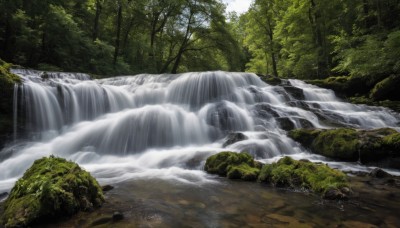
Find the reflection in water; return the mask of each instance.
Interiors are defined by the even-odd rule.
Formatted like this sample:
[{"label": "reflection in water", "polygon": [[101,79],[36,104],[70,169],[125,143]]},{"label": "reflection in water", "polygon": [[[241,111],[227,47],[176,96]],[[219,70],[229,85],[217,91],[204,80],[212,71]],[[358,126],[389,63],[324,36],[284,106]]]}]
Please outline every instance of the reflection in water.
[{"label": "reflection in water", "polygon": [[[118,211],[124,214],[124,220],[117,222],[113,222],[109,219],[102,222],[107,226],[118,227],[259,227],[335,227],[339,226],[348,227],[371,227],[375,226],[384,227],[395,227],[400,225],[400,219],[397,214],[400,202],[387,197],[392,189],[388,187],[384,191],[374,192],[374,187],[366,185],[363,179],[355,181],[353,188],[360,195],[347,202],[325,201],[313,194],[272,188],[263,184],[238,181],[230,181],[225,179],[212,177],[213,182],[202,185],[192,184],[154,178],[142,180],[129,181],[116,185],[114,189],[106,193],[107,201],[102,208],[92,213],[80,213],[72,219],[56,225],[65,226],[75,226],[79,224],[84,227],[100,221],[105,218],[111,218],[114,212]],[[366,188],[370,191],[361,190]]]}]

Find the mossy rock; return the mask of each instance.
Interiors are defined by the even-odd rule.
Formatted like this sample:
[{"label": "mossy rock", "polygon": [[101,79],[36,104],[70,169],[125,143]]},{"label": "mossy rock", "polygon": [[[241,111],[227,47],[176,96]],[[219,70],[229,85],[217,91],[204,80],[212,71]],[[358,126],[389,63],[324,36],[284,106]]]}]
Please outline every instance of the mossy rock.
[{"label": "mossy rock", "polygon": [[333,157],[346,160],[356,160],[358,157],[358,149],[360,145],[359,143],[357,131],[352,129],[341,128],[343,129],[337,129],[325,131],[321,131],[319,135],[315,139],[312,144],[312,147],[317,151],[322,151],[325,156],[329,157]]},{"label": "mossy rock", "polygon": [[[346,198],[348,193],[348,183],[346,175],[341,171],[333,169],[326,165],[313,163],[307,160],[296,161],[289,157],[284,157],[275,163],[264,165],[260,172],[258,180],[261,182],[271,183],[275,186],[281,187],[307,189],[320,194],[331,199],[337,199]],[[336,194],[332,194],[332,192],[336,192]]]},{"label": "mossy rock", "polygon": [[399,101],[400,99],[400,94],[398,91],[400,83],[400,75],[391,75],[383,80],[376,84],[374,88],[371,90],[370,97],[371,98],[376,101],[388,100]]},{"label": "mossy rock", "polygon": [[371,89],[373,88],[374,84],[365,77],[349,76],[336,76],[332,77],[329,77],[325,79],[306,80],[306,82],[320,87],[334,90],[339,96],[345,97],[349,97],[357,95],[364,95],[368,94]]},{"label": "mossy rock", "polygon": [[33,164],[16,183],[4,204],[4,213],[1,219],[1,223],[6,227],[23,227],[54,220],[56,218],[60,218],[67,217],[81,211],[89,211],[96,207],[101,206],[104,201],[104,197],[101,189],[97,181],[86,171],[80,168],[77,164],[61,158],[51,156],[37,160]]},{"label": "mossy rock", "polygon": [[204,168],[206,172],[213,174],[217,174],[221,176],[226,176],[230,179],[240,179],[248,181],[256,180],[262,164],[254,160],[250,154],[246,153],[224,152],[220,152],[220,153],[210,156],[207,160]]},{"label": "mossy rock", "polygon": [[319,154],[332,158],[345,161],[356,161],[360,160],[363,163],[371,163],[381,160],[400,157],[400,154],[396,148],[399,148],[399,133],[393,129],[387,128],[368,130],[358,130],[346,128],[341,128],[337,129],[297,129],[289,132],[288,136],[299,142],[305,147],[309,149],[313,152]]},{"label": "mossy rock", "polygon": [[16,75],[11,73],[10,69],[13,64],[7,63],[0,59],[0,118],[0,149],[3,147],[4,143],[10,141],[13,131],[13,105],[14,85],[21,82],[21,78]]},{"label": "mossy rock", "polygon": [[278,77],[277,77],[270,75],[265,75],[257,74],[261,80],[267,83],[267,84],[275,86],[276,85],[280,85],[282,83],[282,79],[281,79]]}]

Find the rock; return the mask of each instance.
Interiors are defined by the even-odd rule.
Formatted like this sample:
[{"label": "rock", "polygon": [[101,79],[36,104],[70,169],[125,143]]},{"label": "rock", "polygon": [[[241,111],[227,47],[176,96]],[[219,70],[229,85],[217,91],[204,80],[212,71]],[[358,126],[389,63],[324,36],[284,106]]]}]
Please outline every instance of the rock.
[{"label": "rock", "polygon": [[377,101],[388,100],[400,100],[400,94],[398,91],[398,86],[400,83],[400,75],[392,75],[384,79],[375,85],[370,94],[370,98]]},{"label": "rock", "polygon": [[285,117],[279,117],[281,118],[277,118],[276,121],[277,121],[279,125],[282,129],[287,131],[295,129],[295,125],[294,124],[290,119],[291,118]]},{"label": "rock", "polygon": [[103,186],[102,187],[102,191],[105,192],[109,191],[113,189],[114,189],[114,187],[110,185],[105,185]]},{"label": "rock", "polygon": [[121,212],[117,211],[113,213],[112,220],[115,221],[119,221],[125,218],[124,217],[124,216]]},{"label": "rock", "polygon": [[265,75],[257,74],[257,76],[259,76],[261,80],[265,82],[270,85],[279,85],[283,82],[282,81],[280,78],[270,75]]},{"label": "rock", "polygon": [[[382,165],[385,167],[400,167],[400,153],[398,152],[400,148],[400,134],[394,130],[389,128],[385,128],[370,130],[359,130],[348,128],[340,128],[336,129],[299,129],[293,130],[288,133],[288,136],[297,141],[313,152],[319,154],[335,159],[354,162],[359,160],[363,163],[368,163]],[[377,163],[380,161],[387,161],[385,162]]]},{"label": "rock", "polygon": [[346,176],[343,172],[329,168],[327,165],[313,163],[307,160],[305,161],[296,161],[289,157],[285,157],[274,163],[264,165],[261,170],[258,179],[261,182],[271,183],[275,186],[281,187],[298,188],[303,188],[311,190],[317,193],[321,193],[326,199],[345,199],[351,191],[348,187],[348,182]]},{"label": "rock", "polygon": [[112,218],[107,216],[105,217],[101,217],[92,222],[91,226],[97,226],[106,224],[112,221]]},{"label": "rock", "polygon": [[290,86],[283,86],[283,87],[287,93],[288,93],[293,97],[298,100],[303,100],[305,99],[304,94],[302,89],[296,87]]},{"label": "rock", "polygon": [[232,133],[228,134],[227,139],[223,145],[224,148],[228,146],[237,142],[242,141],[248,139],[248,137],[242,133],[240,132],[234,132],[236,133]]},{"label": "rock", "polygon": [[384,178],[391,177],[393,176],[379,168],[376,168],[370,172],[369,174],[371,177],[380,178]]},{"label": "rock", "polygon": [[21,82],[21,78],[18,76],[10,72],[10,68],[11,68],[13,64],[7,63],[0,59],[0,89],[1,87],[0,105],[0,151],[4,147],[6,143],[10,142],[12,140],[13,130],[13,103],[14,89],[14,85]]},{"label": "rock", "polygon": [[226,176],[230,179],[240,179],[248,181],[253,181],[257,179],[261,166],[259,162],[254,161],[250,154],[246,153],[224,152],[220,152],[220,153],[210,156],[207,160],[204,168],[206,172],[213,174],[217,174],[221,176]]},{"label": "rock", "polygon": [[47,222],[55,219],[69,216],[81,211],[89,211],[96,207],[100,207],[105,200],[100,187],[95,179],[87,172],[81,169],[76,163],[70,162],[64,159],[51,156],[37,160],[33,164],[16,183],[4,204],[4,212],[2,218],[2,224],[6,227],[22,227],[29,226],[34,223]]},{"label": "rock", "polygon": [[0,201],[7,197],[8,196],[8,192],[2,192],[4,193],[0,193]]},{"label": "rock", "polygon": [[340,191],[341,190],[335,189],[331,189],[327,190],[323,195],[324,200],[325,199],[332,200],[340,200],[347,199],[347,196]]},{"label": "rock", "polygon": [[307,128],[305,129],[310,128],[314,128],[314,126],[309,120],[302,118],[298,118],[298,120],[302,128]]}]

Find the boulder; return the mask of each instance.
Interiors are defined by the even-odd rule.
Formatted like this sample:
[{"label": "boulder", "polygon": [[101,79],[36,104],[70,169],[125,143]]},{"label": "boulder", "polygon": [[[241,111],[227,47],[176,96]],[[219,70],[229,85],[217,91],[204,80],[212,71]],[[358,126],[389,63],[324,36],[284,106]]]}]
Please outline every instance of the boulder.
[{"label": "boulder", "polygon": [[21,227],[30,226],[33,224],[38,224],[69,216],[81,211],[89,211],[102,205],[104,198],[101,188],[96,180],[86,171],[80,168],[77,164],[61,158],[51,156],[36,160],[33,164],[16,183],[4,204],[4,213],[1,219],[1,223],[6,227]]},{"label": "boulder", "polygon": [[293,97],[297,99],[298,100],[304,100],[305,98],[304,94],[302,89],[292,86],[286,85],[288,86],[283,86],[284,90]]},{"label": "boulder", "polygon": [[383,170],[379,168],[376,168],[370,172],[369,175],[369,176],[377,178],[386,178],[391,177],[393,176]]},{"label": "boulder", "polygon": [[[375,163],[379,161],[389,160],[396,161],[400,158],[399,147],[400,149],[400,134],[394,130],[389,128],[385,128],[370,130],[359,130],[347,128],[340,128],[338,129],[297,129],[289,132],[288,136],[297,141],[313,152],[319,154],[335,159],[346,161],[360,161],[363,163]],[[384,162],[384,164],[394,168],[400,166],[395,162]]]},{"label": "boulder", "polygon": [[377,83],[371,91],[370,94],[370,98],[371,98],[376,101],[389,100],[400,100],[400,94],[398,90],[400,83],[400,75],[392,75],[388,77]]},{"label": "boulder", "polygon": [[224,148],[228,146],[237,142],[242,141],[248,139],[248,137],[242,133],[240,132],[236,132],[234,133],[230,133],[226,138],[226,140],[223,145]]},{"label": "boulder", "polygon": [[210,156],[206,161],[204,169],[207,172],[213,174],[217,174],[221,176],[225,176],[231,179],[240,179],[248,181],[252,181],[256,180],[262,164],[258,162],[253,159],[250,154],[246,153],[226,152],[220,152],[220,153]]},{"label": "boulder", "polygon": [[264,165],[261,170],[258,179],[261,182],[270,183],[275,186],[298,189],[307,189],[320,194],[327,199],[345,199],[350,192],[346,175],[342,172],[331,168],[324,164],[319,163],[319,164],[304,160],[297,161],[289,157],[284,157],[275,163]]},{"label": "boulder", "polygon": [[280,117],[275,120],[278,122],[278,123],[281,129],[288,131],[291,130],[295,129],[295,124],[289,119],[291,118],[285,117]]},{"label": "boulder", "polygon": [[14,85],[20,83],[21,79],[16,75],[11,73],[10,70],[12,64],[7,63],[0,59],[0,119],[0,149],[2,149],[4,145],[12,139],[13,127],[13,105]]},{"label": "boulder", "polygon": [[282,81],[280,78],[270,75],[265,75],[257,74],[261,80],[267,83],[267,84],[275,86],[275,85],[279,85],[283,82]]}]

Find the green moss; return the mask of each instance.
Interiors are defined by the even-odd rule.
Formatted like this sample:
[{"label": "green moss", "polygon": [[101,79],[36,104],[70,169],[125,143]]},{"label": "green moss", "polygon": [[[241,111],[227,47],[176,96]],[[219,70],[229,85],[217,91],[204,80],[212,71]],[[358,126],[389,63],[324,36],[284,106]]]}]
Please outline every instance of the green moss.
[{"label": "green moss", "polygon": [[250,165],[243,163],[244,164],[229,166],[228,168],[227,177],[230,179],[240,179],[244,180],[249,181],[257,180],[258,174],[259,176],[260,169],[255,167],[251,167]]},{"label": "green moss", "polygon": [[296,161],[289,157],[284,157],[276,163],[263,166],[259,176],[259,181],[270,183],[276,186],[294,188],[302,188],[311,190],[315,192],[323,194],[329,190],[335,189],[339,190],[344,187],[348,187],[348,182],[345,174],[340,171],[332,169],[324,164],[317,164],[304,160]]},{"label": "green moss", "polygon": [[368,79],[363,77],[351,76],[338,76],[334,77],[330,77],[325,79],[310,80],[306,80],[306,82],[320,87],[334,90],[337,94],[345,97],[349,97],[357,95],[367,95],[372,87],[374,86],[373,82],[368,81]]},{"label": "green moss", "polygon": [[356,161],[360,160],[363,163],[372,163],[393,157],[400,157],[400,153],[397,153],[399,146],[399,133],[393,129],[389,128],[384,128],[369,130],[359,130],[343,128],[339,129],[331,129],[327,130],[317,129],[298,129],[289,132],[289,137],[301,143],[304,147],[309,148],[312,152],[336,159],[347,161]]},{"label": "green moss", "polygon": [[289,132],[288,136],[295,140],[299,142],[304,146],[310,149],[314,152],[328,157],[335,158],[343,160],[357,160],[358,156],[359,141],[357,131],[353,129],[340,128],[340,129],[325,130],[319,129],[299,129]]},{"label": "green moss", "polygon": [[389,100],[400,100],[400,95],[398,91],[398,90],[400,83],[400,75],[392,75],[388,77],[377,83],[371,91],[370,94],[370,98],[374,99],[372,100],[380,101],[388,99]]},{"label": "green moss", "polygon": [[270,85],[278,85],[282,83],[282,79],[279,78],[274,76],[268,75],[261,75],[259,74],[260,79]]},{"label": "green moss", "polygon": [[27,226],[33,223],[49,220],[55,218],[68,216],[73,214],[80,210],[90,210],[101,205],[105,201],[101,188],[95,179],[87,172],[83,170],[75,163],[64,160],[66,159],[52,157],[36,160],[33,164],[16,183],[4,205],[4,213],[2,217],[2,223],[7,227]]},{"label": "green moss", "polygon": [[220,153],[210,156],[207,160],[204,168],[206,172],[213,174],[217,174],[221,176],[226,176],[231,179],[240,179],[249,181],[257,179],[258,174],[261,167],[261,164],[257,162],[252,158],[250,154],[246,153],[224,152],[220,152]]},{"label": "green moss", "polygon": [[297,129],[290,131],[288,134],[288,136],[296,141],[300,142],[303,146],[308,147],[310,147],[312,144],[314,140],[321,132],[321,130],[315,129]]},{"label": "green moss", "polygon": [[386,136],[382,139],[382,144],[386,147],[392,150],[393,151],[397,151],[395,152],[400,153],[400,133],[397,133],[396,131],[396,133]]},{"label": "green moss", "polygon": [[4,62],[4,61],[0,59],[0,86],[13,85],[16,83],[20,83],[21,81],[20,77],[10,72],[10,67],[11,69],[12,64]]},{"label": "green moss", "polygon": [[348,159],[353,160],[358,158],[358,149],[360,144],[358,137],[357,131],[353,129],[348,129],[342,128],[344,129],[335,129],[327,131],[322,131],[315,139],[312,144],[313,150],[321,152],[324,155],[328,157],[333,157],[341,159]]}]

